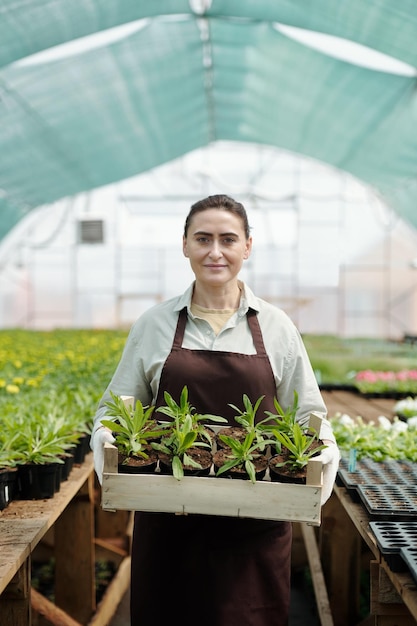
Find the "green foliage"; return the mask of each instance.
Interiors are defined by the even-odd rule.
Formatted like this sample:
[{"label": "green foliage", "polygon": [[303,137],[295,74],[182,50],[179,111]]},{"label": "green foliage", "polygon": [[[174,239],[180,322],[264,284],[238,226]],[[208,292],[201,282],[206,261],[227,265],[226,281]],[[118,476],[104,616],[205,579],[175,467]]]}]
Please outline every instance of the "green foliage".
[{"label": "green foliage", "polygon": [[[9,447],[10,464],[24,462],[22,451],[27,459],[36,454],[38,460],[42,459],[41,447],[45,444],[45,458],[55,457],[51,450],[58,451],[60,456],[69,453],[83,436],[90,433],[92,422],[98,402],[119,360],[127,334],[125,331],[73,330],[57,330],[48,332],[15,329],[0,331],[0,424],[1,442],[6,441],[5,448]],[[52,431],[52,440],[47,442],[45,433],[48,429]]]},{"label": "green foliage", "polygon": [[[252,483],[256,483],[256,469],[253,461],[257,458],[261,456],[259,443],[256,439],[256,432],[253,430],[247,433],[244,440],[240,441],[228,435],[219,435],[219,437],[230,449],[225,451],[225,455],[228,460],[217,470],[216,475],[218,476],[235,467],[239,467],[245,469]],[[267,440],[262,443],[267,445],[271,442]]]},{"label": "green foliage", "polygon": [[160,443],[154,442],[151,444],[153,448],[166,454],[171,458],[174,477],[178,480],[182,479],[184,475],[183,465],[187,465],[201,470],[201,465],[193,460],[186,452],[192,447],[201,447],[210,448],[209,444],[205,442],[197,440],[198,431],[193,426],[191,415],[187,414],[183,420],[179,415],[175,416],[173,421],[169,428],[168,433],[163,436]]},{"label": "green foliage", "polygon": [[186,452],[192,447],[203,447],[211,449],[211,444],[202,440],[204,437],[204,422],[227,422],[226,418],[210,414],[198,414],[191,405],[188,398],[188,388],[184,386],[180,396],[179,405],[168,392],[164,393],[165,406],[158,407],[157,411],[168,416],[172,421],[166,425],[167,431],[160,443],[152,443],[152,447],[167,454],[172,460],[173,475],[177,480],[181,480],[184,475],[183,465],[191,466],[197,469],[201,469],[201,465],[193,460]]},{"label": "green foliage", "polygon": [[65,435],[61,435],[55,429],[50,427],[46,422],[41,420],[36,423],[34,421],[21,423],[18,435],[14,441],[14,446],[19,455],[18,464],[33,463],[38,464],[53,463],[64,463],[62,458],[70,447],[70,443],[68,439]]},{"label": "green foliage", "polygon": [[291,433],[284,432],[278,429],[273,429],[272,434],[281,446],[288,450],[288,457],[285,461],[275,464],[278,466],[287,466],[292,470],[301,469],[305,467],[311,458],[327,447],[325,444],[316,446],[312,445],[317,441],[317,434],[310,434],[297,423],[294,423]]},{"label": "green foliage", "polygon": [[343,338],[331,335],[318,335],[304,334],[303,339],[314,370],[320,383],[327,384],[340,384],[351,385],[355,372],[366,369],[377,371],[398,371],[415,368],[416,358],[416,350],[414,346],[396,341],[372,339],[364,337],[350,338]]},{"label": "green foliage", "polygon": [[264,396],[258,398],[254,405],[253,405],[248,396],[244,393],[243,398],[244,411],[232,404],[229,404],[232,408],[236,410],[238,414],[234,418],[237,423],[244,428],[247,433],[253,434],[253,438],[256,444],[258,444],[261,450],[265,448],[265,437],[269,429],[269,417],[256,422],[256,414],[262,401]]},{"label": "green foliage", "polygon": [[112,430],[114,436],[116,446],[120,452],[128,457],[133,456],[141,457],[146,459],[149,458],[146,449],[150,442],[163,435],[164,431],[158,424],[153,416],[154,406],[146,407],[138,400],[133,404],[126,404],[122,398],[110,391],[112,400],[105,402],[107,409],[107,415],[116,419],[112,420],[104,419],[100,421],[102,425]]},{"label": "green foliage", "polygon": [[17,440],[19,436],[19,432],[15,432],[12,436],[8,437],[4,432],[0,434],[0,469],[8,468],[12,468],[19,464],[19,462],[23,462],[23,456],[21,452],[17,449],[15,445]]},{"label": "green foliage", "polygon": [[182,423],[189,415],[194,429],[200,432],[202,423],[227,423],[227,420],[223,417],[211,414],[201,414],[197,413],[194,407],[190,404],[188,396],[188,390],[187,386],[184,386],[180,396],[179,405],[168,392],[164,391],[164,398],[166,405],[158,408],[157,412],[161,413],[167,416],[172,420],[178,419]]},{"label": "green foliage", "polygon": [[340,415],[335,415],[330,420],[337,443],[342,455],[348,459],[351,450],[356,450],[356,459],[369,458],[377,462],[382,462],[389,459],[417,462],[417,428],[408,426],[394,418],[391,428],[385,428],[373,422],[365,422],[361,415],[354,419],[342,420]]},{"label": "green foliage", "polygon": [[296,423],[296,416],[299,408],[298,403],[298,394],[296,390],[294,390],[294,395],[293,404],[286,409],[281,406],[276,398],[274,398],[274,405],[277,413],[266,411],[269,420],[270,430],[272,427],[273,432],[280,431],[284,433],[291,434]]},{"label": "green foliage", "polygon": [[[20,329],[0,330],[0,432],[9,443],[11,457],[10,462],[15,463],[14,454],[18,439],[13,436],[21,429],[21,423],[28,423],[36,432],[36,424],[46,421],[50,427],[57,420],[61,422],[58,438],[68,429],[69,444],[74,447],[81,436],[90,432],[98,401],[109,382],[121,355],[128,333],[124,330],[77,330],[31,331]],[[397,371],[415,368],[416,358],[416,347],[409,344],[363,338],[344,339],[328,335],[304,335],[303,338],[313,366],[321,383],[335,383],[352,384],[355,373],[362,369],[381,371]],[[412,442],[403,454],[413,455],[413,446]],[[201,434],[203,421],[197,420]],[[217,419],[206,421],[216,423]],[[66,438],[63,444],[69,445]]]}]

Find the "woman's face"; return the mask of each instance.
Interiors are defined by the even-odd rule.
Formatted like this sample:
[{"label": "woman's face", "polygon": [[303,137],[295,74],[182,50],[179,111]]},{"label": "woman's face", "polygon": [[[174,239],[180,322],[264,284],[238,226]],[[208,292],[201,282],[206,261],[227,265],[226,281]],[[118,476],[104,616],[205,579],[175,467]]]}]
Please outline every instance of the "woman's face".
[{"label": "woman's face", "polygon": [[183,254],[190,259],[190,264],[197,281],[214,287],[224,285],[235,280],[242,266],[244,260],[249,257],[252,246],[252,238],[246,239],[244,228],[241,218],[237,215],[228,211],[219,209],[208,209],[197,213],[193,216],[188,229],[187,236],[183,240]]}]

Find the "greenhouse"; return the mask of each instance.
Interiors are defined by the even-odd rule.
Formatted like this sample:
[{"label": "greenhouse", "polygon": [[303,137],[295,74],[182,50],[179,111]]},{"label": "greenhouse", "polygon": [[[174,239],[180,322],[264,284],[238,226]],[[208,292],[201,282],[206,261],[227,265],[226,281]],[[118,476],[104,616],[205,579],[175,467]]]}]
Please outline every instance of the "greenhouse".
[{"label": "greenhouse", "polygon": [[[0,5],[0,433],[0,626],[140,626],[155,595],[138,555],[147,544],[165,559],[148,520],[156,519],[162,536],[177,527],[179,538],[195,540],[210,521],[221,536],[230,527],[292,529],[287,544],[291,562],[285,582],[274,574],[280,567],[260,549],[242,564],[230,546],[209,582],[210,602],[188,578],[190,601],[181,614],[183,624],[268,626],[288,614],[286,625],[359,626],[417,624],[417,219],[416,136],[417,10],[412,0],[286,2],[282,0],[238,0],[83,1],[7,0]],[[184,556],[158,610],[156,626],[166,623],[190,567],[196,567],[204,542],[194,542],[194,558]],[[304,451],[293,467],[308,473],[299,484],[276,481],[270,460],[284,449],[294,453],[295,440]],[[126,468],[130,457],[155,459],[156,469],[130,476]],[[252,605],[241,589],[253,584],[255,602],[265,608],[251,618]],[[245,468],[245,481],[224,479],[232,467]],[[210,447],[209,474],[203,478],[200,456]],[[265,453],[265,477],[255,475],[255,461]],[[216,458],[227,443],[226,468],[219,469]],[[50,488],[32,473],[45,466]],[[241,586],[230,583],[233,566],[240,570]],[[231,425],[244,429],[244,440],[233,439]],[[265,566],[264,586],[253,565]],[[288,586],[282,597],[262,595]],[[202,603],[207,614],[193,621]]]}]

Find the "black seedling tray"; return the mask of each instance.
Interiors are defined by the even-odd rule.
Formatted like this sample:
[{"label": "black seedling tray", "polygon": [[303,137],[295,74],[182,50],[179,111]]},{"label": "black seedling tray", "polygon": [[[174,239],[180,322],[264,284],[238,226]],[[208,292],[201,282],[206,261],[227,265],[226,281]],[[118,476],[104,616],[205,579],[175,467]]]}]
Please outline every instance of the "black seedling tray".
[{"label": "black seedling tray", "polygon": [[349,471],[348,467],[348,463],[346,459],[342,459],[338,472],[337,479],[337,484],[346,488],[349,492],[353,500],[357,501],[361,500],[357,489],[359,485],[417,485],[417,464],[404,460],[393,460],[381,462],[377,462],[368,458],[364,458],[357,462],[354,471]]},{"label": "black seedling tray", "polygon": [[358,485],[358,492],[361,500],[365,506],[371,518],[375,517],[388,520],[404,519],[417,520],[417,486],[407,485],[386,485]]},{"label": "black seedling tray", "polygon": [[[378,547],[390,568],[394,572],[399,572],[406,571],[408,567],[403,553],[408,550],[414,553],[414,568],[408,568],[416,570],[417,548],[417,521],[370,521],[370,527],[376,539]],[[413,556],[410,554],[410,561]]]}]

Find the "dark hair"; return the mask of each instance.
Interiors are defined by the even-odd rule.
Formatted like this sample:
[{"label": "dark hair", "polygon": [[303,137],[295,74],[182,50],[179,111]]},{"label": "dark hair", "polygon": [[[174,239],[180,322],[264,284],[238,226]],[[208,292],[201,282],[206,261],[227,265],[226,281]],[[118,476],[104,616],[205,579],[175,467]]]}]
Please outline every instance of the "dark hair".
[{"label": "dark hair", "polygon": [[247,216],[246,211],[243,205],[227,195],[220,194],[218,195],[213,195],[198,201],[192,205],[184,225],[184,236],[187,237],[188,230],[193,216],[197,213],[213,208],[230,212],[239,216],[242,221],[246,238],[249,239],[250,235],[250,229]]}]

